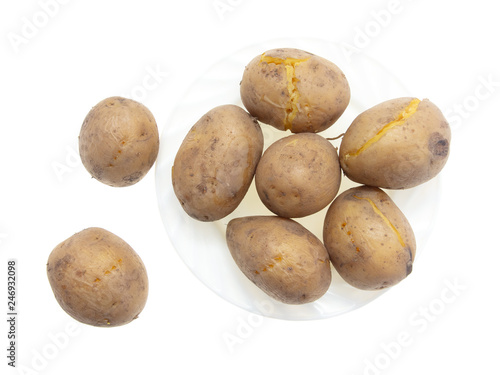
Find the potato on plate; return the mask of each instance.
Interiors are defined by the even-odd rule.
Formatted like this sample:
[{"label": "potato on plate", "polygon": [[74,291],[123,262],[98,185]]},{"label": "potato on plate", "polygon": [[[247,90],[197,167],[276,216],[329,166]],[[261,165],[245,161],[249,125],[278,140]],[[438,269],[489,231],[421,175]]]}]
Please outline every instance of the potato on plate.
[{"label": "potato on plate", "polygon": [[216,107],[210,110],[197,121],[189,131],[177,152],[172,169],[172,181],[175,194],[186,213],[195,219],[202,221],[213,221],[221,219],[234,211],[244,198],[253,180],[256,168],[262,154],[264,141],[262,131],[258,122],[243,109],[235,105],[230,104]]},{"label": "potato on plate", "polygon": [[442,169],[448,160],[451,138],[450,126],[441,111],[433,103],[426,99],[422,100],[416,98],[406,97],[383,102],[361,113],[351,124],[342,139],[339,154],[342,169],[348,178],[361,184],[390,189],[402,189],[411,188],[428,181],[436,176]]},{"label": "potato on plate", "polygon": [[270,125],[280,130],[289,130],[294,133],[307,132],[320,132],[327,129],[338,120],[348,106],[350,99],[350,90],[348,82],[344,74],[337,65],[326,59],[300,49],[288,48],[280,48],[267,51],[251,60],[245,68],[240,86],[240,93],[243,104],[250,114],[256,117],[262,122]]},{"label": "potato on plate", "polygon": [[325,294],[331,284],[331,272],[329,256],[321,241],[303,226],[291,219],[274,216],[250,216],[231,220],[227,226],[226,239],[231,254],[237,265],[247,278],[272,298],[287,304],[303,304],[315,301]]},{"label": "potato on plate", "polygon": [[394,286],[411,273],[416,253],[416,243],[414,234],[410,224],[404,215],[388,195],[379,188],[366,186],[361,186],[346,190],[335,199],[329,208],[324,221],[323,242],[330,256],[331,261],[336,270],[345,281],[356,288],[367,290],[376,290]]},{"label": "potato on plate", "polygon": [[340,187],[341,179],[341,170],[336,150],[330,142],[320,135],[312,133],[299,133],[282,138],[269,146],[264,153],[257,167],[255,178],[257,192],[261,200],[269,210],[281,217],[296,218],[307,216],[315,213],[326,207],[335,197]]}]

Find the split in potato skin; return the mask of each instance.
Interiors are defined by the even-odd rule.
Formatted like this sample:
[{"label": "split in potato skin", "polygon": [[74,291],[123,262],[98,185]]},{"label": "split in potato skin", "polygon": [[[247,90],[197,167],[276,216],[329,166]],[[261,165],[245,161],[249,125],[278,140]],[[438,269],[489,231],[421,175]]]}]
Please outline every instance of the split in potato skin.
[{"label": "split in potato skin", "polygon": [[441,111],[433,103],[426,99],[421,101],[415,98],[397,98],[379,104],[365,111],[356,117],[343,136],[339,152],[341,167],[348,178],[357,183],[389,189],[406,189],[415,187],[424,183],[437,176],[444,167],[448,159],[451,139],[451,131],[449,125]]},{"label": "split in potato skin", "polygon": [[410,224],[404,215],[388,195],[379,188],[366,186],[360,186],[347,190],[336,197],[326,213],[323,231],[323,241],[335,269],[346,282],[359,289],[370,290],[377,290],[386,288],[396,285],[411,273],[416,251],[416,239]]},{"label": "split in potato skin", "polygon": [[310,132],[317,133],[325,130],[335,123],[348,106],[350,99],[350,88],[344,73],[334,64],[326,59],[302,50],[290,48],[280,48],[267,51],[251,60],[245,68],[240,85],[240,94],[243,104],[250,114],[262,122],[281,130],[289,130],[293,133]]}]

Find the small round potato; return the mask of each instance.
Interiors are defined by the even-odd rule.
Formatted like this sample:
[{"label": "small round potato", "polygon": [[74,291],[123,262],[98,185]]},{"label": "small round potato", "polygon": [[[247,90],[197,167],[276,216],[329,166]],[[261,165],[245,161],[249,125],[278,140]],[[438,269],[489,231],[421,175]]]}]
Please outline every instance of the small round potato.
[{"label": "small round potato", "polygon": [[448,123],[440,110],[427,99],[421,100],[414,98],[398,98],[381,103],[362,113],[353,121],[343,137],[340,148],[339,155],[341,166],[345,174],[349,179],[362,184],[391,189],[404,189],[414,187],[432,179],[442,170],[448,158],[451,138],[451,132]]},{"label": "small round potato", "polygon": [[93,177],[103,183],[115,187],[125,187],[135,184],[143,178],[155,163],[159,149],[159,135],[156,122],[151,112],[143,105],[133,100],[120,97],[110,97],[100,102],[90,110],[83,123],[79,137],[79,148],[80,156],[84,166]]},{"label": "small round potato", "polygon": [[255,176],[256,187],[259,197],[269,210],[281,217],[294,218],[304,217],[315,213],[326,207],[334,198],[339,190],[341,179],[341,170],[336,150],[330,142],[320,135],[312,133],[301,133],[282,138],[269,146],[264,153],[258,165]]},{"label": "small round potato", "polygon": [[250,216],[231,220],[227,226],[226,237],[228,247],[235,262],[246,277],[267,294],[278,301],[288,304],[303,304],[315,301],[326,293],[331,283],[331,273],[330,262],[327,251],[320,240],[300,224],[290,219],[273,216]]},{"label": "small round potato", "polygon": [[324,58],[298,49],[288,48],[282,48],[268,51],[250,61],[245,69],[240,86],[240,93],[242,101],[249,113],[259,119],[263,123],[271,125],[280,130],[289,130],[294,133],[307,132],[320,132],[326,129],[336,122],[348,106],[350,99],[350,90],[348,82],[343,72],[333,63]]},{"label": "small round potato", "polygon": [[89,325],[101,327],[112,327],[126,324],[137,318],[144,307],[148,296],[148,278],[144,264],[136,252],[123,240],[112,233],[101,228],[88,228],[70,237],[54,248],[49,257],[47,265],[47,273],[50,284],[56,299],[64,311],[78,321]]},{"label": "small round potato", "polygon": [[262,131],[258,122],[243,109],[235,105],[221,105],[209,111],[196,122],[184,139],[176,155],[172,169],[172,181],[175,194],[187,214],[200,221],[213,221],[221,219],[234,211],[244,198],[253,180],[256,168],[262,154],[264,141]]},{"label": "small round potato", "polygon": [[386,288],[397,284],[411,273],[416,251],[416,244],[414,234],[408,220],[386,193],[377,187],[360,186],[348,190],[339,195],[330,206],[325,217],[323,237],[324,243],[329,253],[332,264],[345,281],[356,288],[367,290],[374,290]]}]

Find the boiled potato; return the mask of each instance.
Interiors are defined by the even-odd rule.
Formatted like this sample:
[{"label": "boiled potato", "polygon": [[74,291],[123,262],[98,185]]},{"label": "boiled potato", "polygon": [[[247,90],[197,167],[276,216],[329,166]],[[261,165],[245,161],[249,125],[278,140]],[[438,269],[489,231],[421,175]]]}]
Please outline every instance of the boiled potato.
[{"label": "boiled potato", "polygon": [[410,274],[416,253],[416,243],[413,231],[407,219],[387,194],[377,187],[360,186],[346,190],[335,199],[329,208],[325,217],[323,236],[324,244],[328,251],[332,264],[345,281],[356,288],[367,290],[376,290],[394,286]]},{"label": "boiled potato", "polygon": [[258,165],[255,176],[256,188],[260,198],[267,208],[279,216],[291,218],[297,218],[307,216],[319,211],[328,205],[334,198],[339,190],[341,179],[341,170],[336,150],[330,142],[320,135],[312,133],[302,133],[291,135],[274,142],[265,151]]},{"label": "boiled potato", "polygon": [[123,239],[104,229],[92,227],[84,230],[71,236],[55,247],[48,258],[47,273],[50,284],[56,299],[64,311],[80,322],[94,326],[103,327],[112,327],[127,324],[136,318],[145,306],[148,294],[148,279],[145,267],[139,256]]},{"label": "boiled potato", "polygon": [[362,113],[351,124],[343,137],[340,148],[339,156],[342,169],[348,178],[358,183],[390,189],[402,189],[414,187],[432,179],[442,170],[448,158],[451,138],[451,133],[449,125],[442,113],[433,103],[426,99],[421,101],[415,98],[398,98],[381,103]]},{"label": "boiled potato", "polygon": [[324,58],[298,49],[287,48],[269,50],[251,60],[245,68],[240,86],[240,93],[243,104],[250,114],[258,118],[263,123],[271,125],[280,130],[289,130],[294,133],[307,132],[320,132],[331,126],[340,117],[347,107],[350,100],[350,90],[348,82],[343,72],[333,63]]},{"label": "boiled potato", "polygon": [[159,135],[156,122],[151,112],[143,105],[133,100],[120,97],[110,97],[100,102],[90,110],[85,119],[81,128],[79,138],[79,151],[82,162],[92,177],[105,184],[116,187],[125,187],[135,184],[143,178],[155,163],[159,149]]},{"label": "boiled potato", "polygon": [[331,274],[330,261],[326,250],[321,241],[301,225],[291,219],[274,216],[252,216],[232,219],[227,226],[226,237],[228,247],[235,262],[245,276],[268,295],[277,300],[286,304],[303,304],[315,301],[326,293],[331,283]]},{"label": "boiled potato", "polygon": [[221,105],[209,111],[196,122],[184,139],[176,155],[172,169],[172,181],[175,194],[187,214],[200,221],[214,221],[222,218],[234,211],[243,199],[253,180],[256,167],[262,154],[264,141],[262,131],[258,122],[243,109],[235,105]]}]

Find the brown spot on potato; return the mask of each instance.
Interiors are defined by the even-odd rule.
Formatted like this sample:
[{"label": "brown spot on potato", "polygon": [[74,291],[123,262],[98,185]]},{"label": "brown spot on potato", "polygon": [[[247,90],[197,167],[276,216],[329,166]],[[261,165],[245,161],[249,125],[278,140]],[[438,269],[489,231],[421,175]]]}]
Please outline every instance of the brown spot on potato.
[{"label": "brown spot on potato", "polygon": [[433,132],[429,138],[428,147],[429,150],[434,156],[445,157],[448,155],[449,149],[449,141],[445,138],[439,133],[437,132]]},{"label": "brown spot on potato", "polygon": [[203,184],[200,184],[196,186],[196,189],[202,194],[206,194],[207,190],[208,192],[207,186]]},{"label": "brown spot on potato", "polygon": [[141,179],[143,175],[143,173],[142,171],[138,171],[130,175],[123,177],[123,181],[127,182],[128,184],[132,184]]},{"label": "brown spot on potato", "polygon": [[76,276],[79,277],[79,278],[84,276],[86,272],[86,270],[77,270],[75,273]]}]

